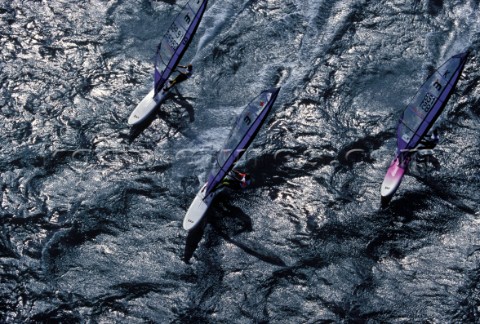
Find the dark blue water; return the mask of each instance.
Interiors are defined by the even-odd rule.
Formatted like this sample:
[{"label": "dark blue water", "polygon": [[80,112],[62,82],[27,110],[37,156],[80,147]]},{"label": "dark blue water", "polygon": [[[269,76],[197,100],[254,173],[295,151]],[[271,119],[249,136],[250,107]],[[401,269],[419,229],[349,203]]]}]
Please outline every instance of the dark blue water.
[{"label": "dark blue water", "polygon": [[[138,323],[217,323],[434,322],[480,322],[480,279],[479,146],[480,96],[479,79],[480,19],[478,1],[430,0],[423,1],[297,0],[278,1],[210,0],[203,21],[182,63],[193,62],[196,76],[179,86],[145,127],[132,130],[127,124],[128,116],[152,84],[152,57],[164,31],[186,1],[36,1],[0,0],[0,179],[1,183],[0,286],[0,321],[11,323],[39,322]],[[420,163],[413,165],[387,210],[380,210],[380,185],[395,149],[395,126],[400,114],[427,76],[446,60],[467,47],[472,51],[456,90],[436,126],[442,139],[434,152],[441,169]],[[275,108],[240,166],[254,177],[254,184],[246,191],[224,191],[210,208],[205,228],[188,234],[181,226],[185,212],[209,172],[212,157],[221,146],[233,122],[244,106],[264,89],[282,86]]]}]

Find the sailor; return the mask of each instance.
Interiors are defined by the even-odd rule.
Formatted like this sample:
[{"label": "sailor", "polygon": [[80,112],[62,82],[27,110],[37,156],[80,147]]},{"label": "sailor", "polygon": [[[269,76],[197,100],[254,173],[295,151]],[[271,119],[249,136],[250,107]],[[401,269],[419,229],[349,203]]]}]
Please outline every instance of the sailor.
[{"label": "sailor", "polygon": [[416,150],[432,150],[435,148],[439,141],[439,138],[437,129],[434,129],[432,133],[429,137],[423,138],[419,143],[416,148]]},{"label": "sailor", "polygon": [[232,170],[232,174],[228,175],[222,182],[221,185],[226,187],[233,188],[233,189],[238,188],[238,186],[243,189],[247,188],[251,183],[251,176],[246,173],[242,173],[236,170]]},{"label": "sailor", "polygon": [[173,80],[169,80],[169,86],[165,86],[163,90],[166,92],[167,91],[175,85],[184,81],[190,78],[191,78],[193,72],[193,68],[192,64],[189,64],[185,66],[181,65],[178,65],[178,67],[184,69],[184,71],[174,70],[179,73]]},{"label": "sailor", "polygon": [[425,168],[430,162],[436,170],[440,169],[440,162],[434,157],[433,153],[433,149],[435,148],[439,141],[438,130],[434,129],[431,135],[423,139],[419,143],[416,148],[417,153],[416,156],[416,161],[425,165]]}]

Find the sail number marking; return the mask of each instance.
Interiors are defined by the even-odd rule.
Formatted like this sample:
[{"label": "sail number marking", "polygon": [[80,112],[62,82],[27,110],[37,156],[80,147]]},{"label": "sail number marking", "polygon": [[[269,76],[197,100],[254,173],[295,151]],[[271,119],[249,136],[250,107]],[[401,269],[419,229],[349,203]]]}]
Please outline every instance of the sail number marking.
[{"label": "sail number marking", "polygon": [[435,102],[436,98],[436,97],[431,94],[427,92],[423,100],[420,105],[420,107],[423,111],[428,112],[429,112]]}]

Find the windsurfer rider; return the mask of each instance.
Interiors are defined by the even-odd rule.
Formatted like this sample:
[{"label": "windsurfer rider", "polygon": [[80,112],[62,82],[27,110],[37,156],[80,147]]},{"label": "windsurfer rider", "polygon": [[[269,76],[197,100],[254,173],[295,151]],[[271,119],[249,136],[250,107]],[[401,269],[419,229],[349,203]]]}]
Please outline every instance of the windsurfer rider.
[{"label": "windsurfer rider", "polygon": [[234,189],[238,189],[239,186],[242,190],[248,187],[251,183],[251,179],[250,175],[246,173],[242,173],[236,170],[232,170],[232,173],[225,177],[224,179],[217,188],[218,189],[221,187],[226,187]]},{"label": "windsurfer rider", "polygon": [[185,66],[181,65],[178,65],[179,68],[182,68],[186,70],[184,71],[174,70],[180,73],[173,80],[169,80],[169,86],[165,86],[163,90],[165,91],[165,92],[170,90],[173,86],[186,80],[190,78],[191,78],[193,72],[193,68],[192,64],[189,64]]},{"label": "windsurfer rider", "polygon": [[439,138],[437,129],[434,129],[432,133],[429,137],[423,138],[419,143],[415,149],[419,151],[424,150],[432,150],[435,148],[439,141]]},{"label": "windsurfer rider", "polygon": [[429,162],[433,165],[436,170],[440,169],[440,164],[438,160],[433,155],[433,150],[439,142],[438,130],[434,129],[431,135],[421,140],[416,149],[417,152],[416,157],[416,161],[419,163],[423,163],[426,167]]}]

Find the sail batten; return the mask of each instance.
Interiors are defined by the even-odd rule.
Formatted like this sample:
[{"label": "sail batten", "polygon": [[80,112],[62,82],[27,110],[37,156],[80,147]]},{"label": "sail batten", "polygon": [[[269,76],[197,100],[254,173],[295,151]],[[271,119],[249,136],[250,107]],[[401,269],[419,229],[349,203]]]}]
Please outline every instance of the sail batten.
[{"label": "sail batten", "polygon": [[241,158],[247,148],[264,122],[274,103],[280,88],[263,91],[259,96],[252,100],[237,118],[235,123],[224,145],[222,150],[218,153],[215,166],[210,173],[208,180],[207,190],[205,196],[214,190],[214,189],[232,169],[236,161]]}]

